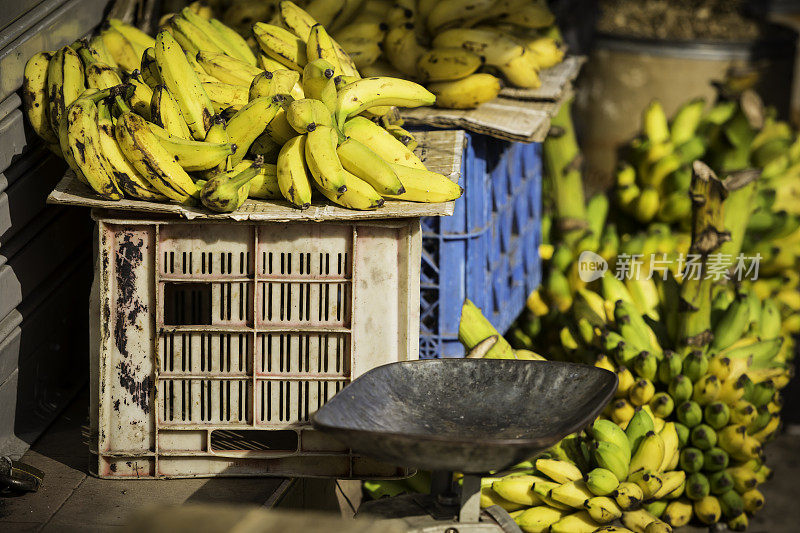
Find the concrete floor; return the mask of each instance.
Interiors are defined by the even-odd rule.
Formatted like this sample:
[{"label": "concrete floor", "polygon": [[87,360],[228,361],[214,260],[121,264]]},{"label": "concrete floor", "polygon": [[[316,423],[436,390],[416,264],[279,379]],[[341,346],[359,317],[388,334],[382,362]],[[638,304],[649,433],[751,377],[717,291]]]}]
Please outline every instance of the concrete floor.
[{"label": "concrete floor", "polygon": [[[14,498],[0,498],[0,531],[12,533],[42,532],[53,533],[120,531],[132,513],[154,504],[172,505],[214,503],[245,504],[267,508],[271,507],[315,509],[346,513],[347,508],[332,482],[310,481],[292,483],[276,478],[250,479],[203,479],[160,481],[126,481],[100,480],[87,475],[88,452],[87,399],[85,394],[78,398],[58,421],[38,440],[22,460],[46,472],[44,483],[39,492]],[[775,477],[762,488],[766,498],[766,507],[752,519],[749,531],[753,533],[792,533],[800,531],[800,427],[795,426],[768,446],[768,462],[775,470]],[[684,528],[681,533],[703,532],[708,529]],[[352,498],[352,485],[347,489]]]}]

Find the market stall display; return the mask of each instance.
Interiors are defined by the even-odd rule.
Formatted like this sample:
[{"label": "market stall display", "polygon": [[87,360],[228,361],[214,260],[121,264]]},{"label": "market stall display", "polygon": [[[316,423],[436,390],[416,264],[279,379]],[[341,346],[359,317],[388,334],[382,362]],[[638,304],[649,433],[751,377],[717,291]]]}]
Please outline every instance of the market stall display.
[{"label": "market stall display", "polygon": [[[376,209],[384,205],[384,198],[425,202],[445,202],[459,197],[462,189],[444,176],[428,171],[415,154],[389,131],[359,115],[381,107],[384,115],[395,105],[410,107],[433,104],[435,96],[416,83],[386,76],[361,79],[346,54],[339,54],[323,27],[294,6],[309,28],[303,39],[287,30],[273,31],[261,22],[253,27],[264,55],[260,64],[242,37],[215,19],[207,20],[188,8],[167,20],[155,38],[113,18],[100,35],[51,52],[41,52],[27,62],[24,92],[29,120],[38,134],[67,161],[75,175],[105,199],[118,200],[124,197],[148,201],[199,202],[212,211],[231,212],[239,208],[248,196],[269,199],[283,198],[300,209],[309,208],[314,188],[334,203],[353,209]],[[307,51],[304,38],[314,40]],[[401,137],[411,143],[411,136],[405,132]]]}]

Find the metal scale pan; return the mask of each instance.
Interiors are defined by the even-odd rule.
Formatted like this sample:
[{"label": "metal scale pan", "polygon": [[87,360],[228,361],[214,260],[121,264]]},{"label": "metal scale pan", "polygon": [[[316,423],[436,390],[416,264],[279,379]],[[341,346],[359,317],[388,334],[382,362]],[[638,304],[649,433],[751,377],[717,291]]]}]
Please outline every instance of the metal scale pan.
[{"label": "metal scale pan", "polygon": [[[397,502],[369,502],[367,512],[391,518],[407,517],[415,506],[428,516],[409,521],[409,531],[435,531],[458,525],[458,531],[514,531],[516,526],[502,509],[490,509],[494,523],[480,523],[479,495],[481,474],[505,469],[537,454],[593,421],[612,397],[618,381],[613,373],[590,366],[563,362],[469,359],[442,359],[395,363],[379,367],[359,377],[318,410],[312,419],[316,428],[329,433],[358,453],[395,464],[444,473],[436,475],[432,494],[392,498]],[[459,499],[450,481],[453,470],[465,473]]]}]

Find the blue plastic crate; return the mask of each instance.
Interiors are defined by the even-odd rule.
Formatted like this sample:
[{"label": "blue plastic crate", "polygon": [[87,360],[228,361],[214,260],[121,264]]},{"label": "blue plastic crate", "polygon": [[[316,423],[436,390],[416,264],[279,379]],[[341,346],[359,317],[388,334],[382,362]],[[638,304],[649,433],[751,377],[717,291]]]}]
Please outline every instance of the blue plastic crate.
[{"label": "blue plastic crate", "polygon": [[541,272],[538,248],[541,241],[541,184],[542,178],[541,143],[513,143],[467,132],[467,145],[462,168],[462,183],[466,193],[456,202],[454,215],[450,217],[431,217],[422,219],[423,241],[421,280],[420,358],[462,357],[465,351],[457,338],[461,307],[465,298],[472,300],[500,332],[506,331],[524,308],[527,295],[540,284]]}]

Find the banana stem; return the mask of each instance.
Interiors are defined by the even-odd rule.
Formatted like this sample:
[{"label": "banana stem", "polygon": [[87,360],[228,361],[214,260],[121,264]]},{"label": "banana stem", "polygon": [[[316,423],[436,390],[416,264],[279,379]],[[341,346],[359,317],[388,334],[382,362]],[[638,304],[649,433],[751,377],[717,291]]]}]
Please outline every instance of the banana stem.
[{"label": "banana stem", "polygon": [[255,159],[252,165],[235,176],[231,178],[228,183],[237,190],[246,184],[258,175],[264,163],[264,158],[259,154]]},{"label": "banana stem", "polygon": [[679,308],[680,312],[678,341],[681,347],[681,354],[685,355],[694,350],[703,350],[713,339],[711,328],[711,290],[714,282],[707,274],[707,265],[708,255],[718,250],[722,244],[730,239],[730,235],[724,231],[724,220],[723,207],[727,194],[725,186],[708,166],[699,161],[695,161],[690,192],[692,203],[692,243],[690,249],[690,256],[700,258],[700,270],[691,270],[687,264],[682,281]]},{"label": "banana stem", "polygon": [[559,230],[564,241],[570,244],[579,238],[587,224],[585,202],[580,164],[581,157],[575,134],[570,112],[572,101],[564,104],[551,122],[552,134],[543,142],[543,157],[547,176],[555,205],[555,212]]},{"label": "banana stem", "polygon": [[497,336],[497,341],[491,349],[487,351],[484,357],[493,358],[514,358],[514,352],[511,346],[504,338],[485,317],[482,313],[480,309],[467,299],[462,306],[462,313],[460,321],[458,334],[459,340],[465,347],[469,351],[489,337],[493,336]]}]

